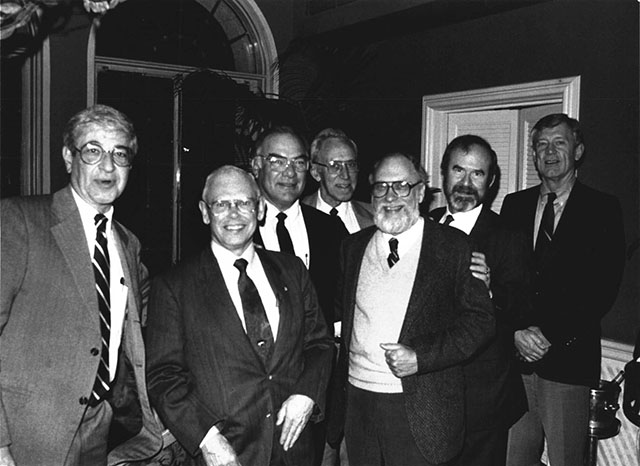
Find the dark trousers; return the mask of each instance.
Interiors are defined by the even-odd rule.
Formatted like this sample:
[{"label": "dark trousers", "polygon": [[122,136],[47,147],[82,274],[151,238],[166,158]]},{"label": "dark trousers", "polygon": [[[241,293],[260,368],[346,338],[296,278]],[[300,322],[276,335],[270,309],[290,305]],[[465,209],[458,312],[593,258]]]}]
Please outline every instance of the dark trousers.
[{"label": "dark trousers", "polygon": [[508,428],[498,428],[479,431],[468,431],[465,436],[463,449],[459,455],[451,462],[450,466],[504,466],[506,462],[508,432]]},{"label": "dark trousers", "polygon": [[349,385],[347,391],[347,406],[345,428],[345,438],[350,466],[436,466],[427,461],[420,452],[411,433],[406,415],[403,394],[390,394],[369,392]]}]

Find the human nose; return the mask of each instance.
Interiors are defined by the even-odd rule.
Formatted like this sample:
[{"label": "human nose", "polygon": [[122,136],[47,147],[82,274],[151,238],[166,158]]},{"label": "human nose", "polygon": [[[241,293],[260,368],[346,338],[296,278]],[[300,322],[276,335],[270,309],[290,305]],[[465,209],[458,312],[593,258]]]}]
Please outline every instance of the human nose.
[{"label": "human nose", "polygon": [[102,170],[110,172],[110,171],[114,171],[116,166],[113,160],[113,152],[105,151],[104,151],[101,159],[100,160],[99,165]]},{"label": "human nose", "polygon": [[469,173],[465,173],[462,178],[462,184],[466,186],[471,185],[471,174]]},{"label": "human nose", "polygon": [[387,192],[384,197],[386,201],[390,202],[394,200],[399,196],[397,194],[391,185],[387,187]]},{"label": "human nose", "polygon": [[295,169],[293,163],[295,162],[292,160],[288,160],[282,173],[289,177],[295,177]]}]

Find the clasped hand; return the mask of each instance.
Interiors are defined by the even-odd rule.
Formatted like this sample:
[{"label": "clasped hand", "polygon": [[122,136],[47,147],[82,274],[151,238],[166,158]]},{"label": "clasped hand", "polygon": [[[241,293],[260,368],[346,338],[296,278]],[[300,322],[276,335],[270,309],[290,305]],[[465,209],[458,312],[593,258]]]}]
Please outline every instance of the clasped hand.
[{"label": "clasped hand", "polygon": [[534,362],[543,358],[546,354],[551,346],[551,344],[543,334],[539,327],[535,326],[531,326],[526,329],[516,331],[514,335],[514,343],[522,358],[527,362]]},{"label": "clasped hand", "polygon": [[404,345],[397,343],[381,343],[380,346],[385,352],[385,360],[391,371],[396,377],[401,378],[415,374],[418,370],[418,365],[417,356],[414,350]]}]

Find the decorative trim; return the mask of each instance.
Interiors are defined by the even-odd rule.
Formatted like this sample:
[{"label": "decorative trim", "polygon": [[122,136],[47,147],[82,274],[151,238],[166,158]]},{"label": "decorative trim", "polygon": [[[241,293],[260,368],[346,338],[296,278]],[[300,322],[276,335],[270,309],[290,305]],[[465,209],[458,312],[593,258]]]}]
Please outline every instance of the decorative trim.
[{"label": "decorative trim", "polygon": [[625,364],[633,359],[633,346],[628,344],[618,342],[610,340],[603,339],[601,340],[602,352],[602,359],[607,359],[623,363]]}]

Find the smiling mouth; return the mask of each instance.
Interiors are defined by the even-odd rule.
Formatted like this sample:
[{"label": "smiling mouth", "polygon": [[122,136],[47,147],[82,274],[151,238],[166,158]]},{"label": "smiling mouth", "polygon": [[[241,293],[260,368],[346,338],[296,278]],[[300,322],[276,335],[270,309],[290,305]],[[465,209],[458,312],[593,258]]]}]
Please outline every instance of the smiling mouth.
[{"label": "smiling mouth", "polygon": [[384,211],[389,212],[397,212],[401,210],[404,206],[402,205],[395,206],[391,205],[393,206],[384,206],[383,209]]},{"label": "smiling mouth", "polygon": [[235,225],[228,225],[224,226],[224,229],[229,231],[234,232],[240,231],[245,228],[245,225],[243,224],[239,225],[233,224]]}]

